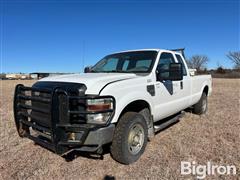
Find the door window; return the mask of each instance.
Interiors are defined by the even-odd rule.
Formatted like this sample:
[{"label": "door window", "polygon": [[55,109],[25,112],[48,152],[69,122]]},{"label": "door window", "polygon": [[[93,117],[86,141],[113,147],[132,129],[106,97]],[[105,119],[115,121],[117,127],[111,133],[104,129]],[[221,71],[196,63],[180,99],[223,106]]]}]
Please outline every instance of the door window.
[{"label": "door window", "polygon": [[162,53],[160,57],[159,62],[157,68],[158,73],[160,73],[161,77],[165,78],[169,77],[169,67],[170,63],[174,63],[174,58],[172,54],[170,53]]}]

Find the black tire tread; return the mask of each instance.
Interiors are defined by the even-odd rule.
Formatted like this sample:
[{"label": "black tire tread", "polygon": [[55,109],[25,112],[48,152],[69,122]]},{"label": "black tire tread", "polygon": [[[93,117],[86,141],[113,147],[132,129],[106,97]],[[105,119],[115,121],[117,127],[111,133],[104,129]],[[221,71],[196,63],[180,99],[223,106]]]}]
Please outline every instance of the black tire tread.
[{"label": "black tire tread", "polygon": [[208,97],[207,96],[205,92],[203,92],[201,97],[199,101],[198,100],[198,104],[197,102],[193,107],[193,113],[195,114],[202,115],[200,114],[205,114],[207,110],[207,108],[205,112],[204,112],[202,108],[202,104],[204,99]]},{"label": "black tire tread", "polygon": [[[133,112],[126,112],[120,119],[116,127],[113,138],[112,144],[110,149],[112,157],[117,161],[123,164],[129,164],[135,161],[130,156],[126,156],[125,152],[124,154],[124,149],[123,145],[125,138],[125,132],[126,128],[129,128],[129,120],[130,120],[139,113]],[[147,124],[145,125],[146,127],[144,128],[147,128]],[[146,133],[145,136],[146,138]]]}]

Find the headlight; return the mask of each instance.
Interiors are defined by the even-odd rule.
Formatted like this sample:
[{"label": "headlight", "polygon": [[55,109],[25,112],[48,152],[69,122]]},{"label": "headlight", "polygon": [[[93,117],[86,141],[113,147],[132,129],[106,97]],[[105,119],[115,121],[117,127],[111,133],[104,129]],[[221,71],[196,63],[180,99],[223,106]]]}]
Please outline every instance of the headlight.
[{"label": "headlight", "polygon": [[109,119],[113,112],[113,99],[111,98],[102,98],[100,99],[88,99],[87,102],[87,110],[88,112],[92,112],[95,114],[87,114],[87,123],[96,124],[105,124]]}]

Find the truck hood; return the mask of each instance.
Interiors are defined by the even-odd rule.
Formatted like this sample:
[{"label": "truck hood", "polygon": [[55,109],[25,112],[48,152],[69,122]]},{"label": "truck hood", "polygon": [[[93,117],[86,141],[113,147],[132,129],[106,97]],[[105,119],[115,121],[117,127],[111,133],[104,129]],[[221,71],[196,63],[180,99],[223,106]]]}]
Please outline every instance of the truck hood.
[{"label": "truck hood", "polygon": [[82,74],[75,74],[65,75],[55,76],[44,78],[38,81],[59,82],[68,82],[85,84],[87,88],[86,93],[87,94],[99,94],[99,93],[103,87],[110,83],[116,82],[117,81],[129,79],[137,77],[137,75],[133,73],[86,73]]}]

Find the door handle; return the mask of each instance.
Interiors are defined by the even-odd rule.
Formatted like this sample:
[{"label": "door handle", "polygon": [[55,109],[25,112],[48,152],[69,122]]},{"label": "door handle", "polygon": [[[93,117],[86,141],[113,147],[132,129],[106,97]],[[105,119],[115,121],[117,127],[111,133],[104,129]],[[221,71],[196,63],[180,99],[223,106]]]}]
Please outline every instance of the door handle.
[{"label": "door handle", "polygon": [[183,81],[180,81],[180,89],[183,89]]}]

